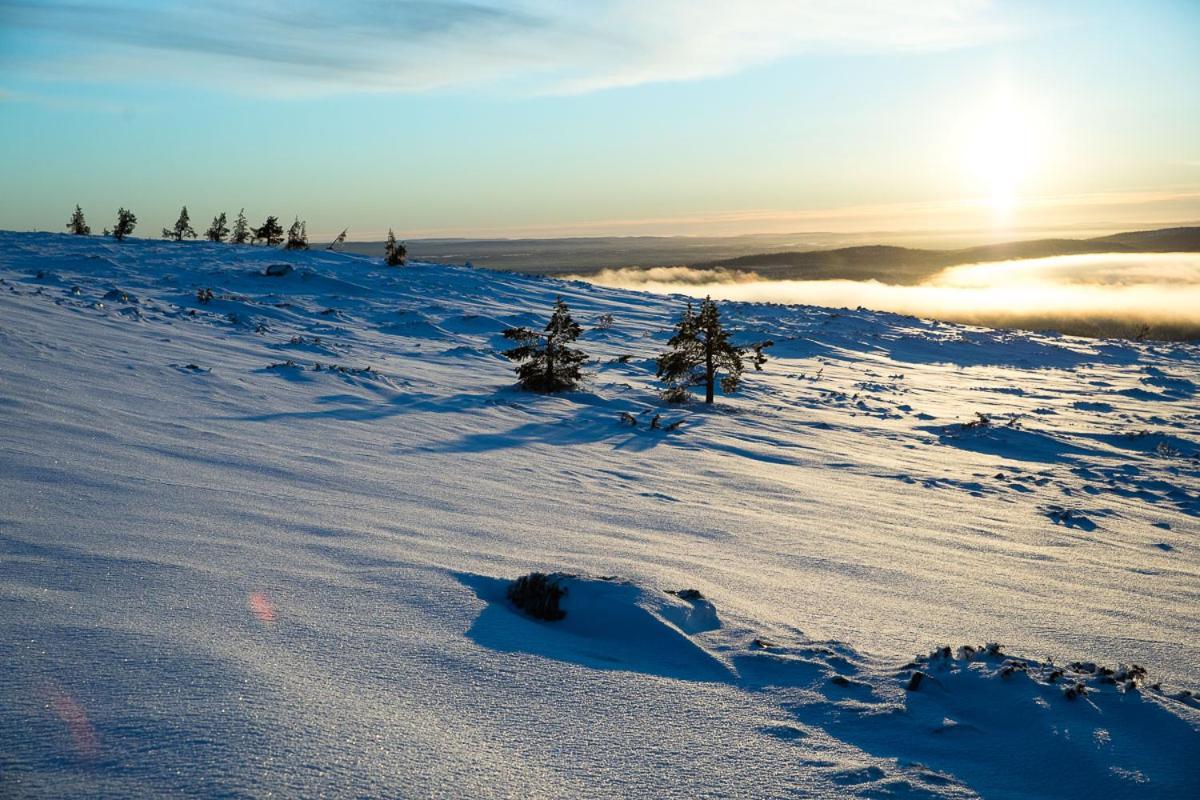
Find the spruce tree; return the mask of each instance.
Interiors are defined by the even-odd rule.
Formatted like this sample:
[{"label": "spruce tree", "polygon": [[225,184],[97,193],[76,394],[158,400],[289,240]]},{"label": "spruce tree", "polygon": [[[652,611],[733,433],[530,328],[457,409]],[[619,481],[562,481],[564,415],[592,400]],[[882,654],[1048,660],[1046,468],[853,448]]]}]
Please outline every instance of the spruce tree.
[{"label": "spruce tree", "polygon": [[68,232],[74,235],[90,235],[90,228],[87,224],[83,213],[80,206],[76,205],[74,212],[66,226]]},{"label": "spruce tree", "polygon": [[705,385],[705,402],[712,405],[717,374],[724,373],[720,380],[722,391],[728,394],[736,392],[746,366],[745,357],[750,351],[750,363],[759,371],[767,359],[762,351],[773,344],[770,340],[748,347],[737,347],[729,341],[729,331],[722,325],[716,304],[708,297],[702,302],[699,314],[694,313],[690,302],[676,326],[675,333],[668,343],[670,349],[657,359],[657,377],[668,385],[663,398],[673,402],[684,402],[688,397],[687,389],[692,386]]},{"label": "spruce tree", "polygon": [[251,239],[251,231],[246,219],[243,208],[239,213],[237,218],[230,233],[229,242],[236,244],[245,244]]},{"label": "spruce tree", "polygon": [[253,229],[253,240],[256,242],[261,240],[266,241],[268,246],[274,246],[283,242],[284,231],[275,216],[268,216],[262,225],[258,228]]},{"label": "spruce tree", "polygon": [[305,250],[309,249],[306,231],[306,222],[301,222],[297,216],[288,231],[285,249],[290,250]]},{"label": "spruce tree", "polygon": [[162,229],[162,238],[181,242],[183,238],[196,238],[196,233],[190,225],[190,220],[188,211],[186,206],[182,206],[179,218],[172,228],[166,228]]},{"label": "spruce tree", "polygon": [[119,208],[117,221],[112,231],[112,236],[116,241],[121,241],[127,236],[131,234],[135,228],[137,223],[137,217],[133,212],[123,208]]},{"label": "spruce tree", "polygon": [[406,259],[407,251],[404,243],[398,243],[393,230],[389,229],[388,237],[385,246],[385,260],[388,266],[404,266]]},{"label": "spruce tree", "polygon": [[518,343],[517,347],[503,352],[504,356],[519,363],[515,369],[519,382],[524,389],[541,392],[553,392],[574,389],[582,379],[581,366],[588,358],[582,351],[568,346],[581,335],[582,329],[571,317],[567,306],[560,297],[556,302],[550,321],[541,333],[523,327],[506,329],[503,333],[505,337]]},{"label": "spruce tree", "polygon": [[348,231],[348,229],[345,229],[328,245],[327,250],[334,250],[345,242]]},{"label": "spruce tree", "polygon": [[214,217],[212,223],[209,228],[205,233],[206,238],[212,242],[224,242],[230,231],[227,225],[227,218],[225,212],[221,212],[220,214]]}]

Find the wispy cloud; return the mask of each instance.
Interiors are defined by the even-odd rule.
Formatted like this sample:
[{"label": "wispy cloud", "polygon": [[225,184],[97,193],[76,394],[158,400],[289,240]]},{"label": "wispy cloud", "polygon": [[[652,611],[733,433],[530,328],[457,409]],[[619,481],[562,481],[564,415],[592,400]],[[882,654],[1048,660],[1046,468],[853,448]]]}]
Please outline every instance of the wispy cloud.
[{"label": "wispy cloud", "polygon": [[[929,0],[883,3],[867,0],[656,0],[598,0],[586,3],[564,3],[553,0],[467,1],[313,0],[191,3],[178,0],[112,0],[108,2],[0,0],[0,32],[21,32],[42,43],[43,48],[24,46],[3,56],[11,66],[46,76],[79,75],[81,70],[110,79],[170,77],[230,86],[231,77],[240,76],[239,88],[273,92],[344,91],[406,91],[511,80],[534,92],[569,92],[718,75],[806,51],[913,51],[957,47],[992,39],[1011,30],[990,0]],[[65,39],[77,46],[46,48]]]},{"label": "wispy cloud", "polygon": [[[962,239],[965,246],[985,240],[1012,239],[1027,236],[1089,236],[1128,230],[1133,226],[1156,227],[1200,224],[1200,186],[1155,190],[1137,190],[1025,197],[1001,227],[994,225],[995,210],[987,197],[963,200],[857,205],[802,209],[747,209],[664,216],[607,218],[525,226],[424,228],[410,231],[414,237],[557,237],[607,235],[682,235],[723,236],[750,234],[834,233],[875,236],[866,243],[922,242],[924,246],[949,246],[954,239]],[[863,243],[857,238],[846,238],[841,244]]]}]

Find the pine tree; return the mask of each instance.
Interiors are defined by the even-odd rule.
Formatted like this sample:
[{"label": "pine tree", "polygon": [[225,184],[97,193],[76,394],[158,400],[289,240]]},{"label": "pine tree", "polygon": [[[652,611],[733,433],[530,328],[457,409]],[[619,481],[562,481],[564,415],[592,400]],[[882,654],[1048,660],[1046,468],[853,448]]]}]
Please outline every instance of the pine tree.
[{"label": "pine tree", "polygon": [[76,205],[74,212],[66,226],[68,232],[74,235],[90,235],[90,228],[87,224],[83,213],[80,206]]},{"label": "pine tree", "polygon": [[306,222],[300,221],[297,216],[288,231],[285,249],[290,250],[306,250],[310,248],[307,239]]},{"label": "pine tree", "polygon": [[235,222],[230,233],[229,242],[236,244],[245,244],[251,239],[251,231],[242,208]]},{"label": "pine tree", "polygon": [[188,211],[186,206],[182,206],[179,218],[172,228],[166,228],[162,229],[162,238],[181,242],[183,238],[196,238],[196,233],[190,225],[190,220]]},{"label": "pine tree", "polygon": [[135,228],[137,223],[137,217],[133,212],[123,208],[119,208],[117,221],[112,231],[112,236],[116,241],[121,241],[127,236],[131,234]]},{"label": "pine tree", "polygon": [[388,237],[385,246],[385,261],[390,266],[403,266],[406,260],[407,250],[404,243],[398,243],[395,237],[393,229],[389,229]]},{"label": "pine tree", "polygon": [[503,333],[505,337],[518,343],[517,347],[504,351],[503,355],[513,361],[521,362],[515,369],[520,384],[524,389],[541,392],[553,392],[574,389],[582,379],[581,366],[588,357],[580,350],[568,346],[581,335],[582,329],[571,317],[567,306],[560,297],[556,302],[550,321],[541,333],[523,327],[506,329]]},{"label": "pine tree", "polygon": [[668,387],[663,394],[664,398],[670,402],[687,402],[690,398],[688,388],[703,382],[704,378],[698,370],[699,365],[704,363],[703,349],[698,336],[697,318],[690,300],[675,329],[675,333],[668,343],[671,350],[657,358],[657,377],[667,383]]},{"label": "pine tree", "polygon": [[737,347],[729,341],[729,333],[721,323],[717,306],[709,297],[701,303],[700,314],[695,314],[690,302],[676,326],[675,333],[668,343],[670,349],[657,359],[657,377],[669,385],[663,396],[670,402],[684,402],[688,397],[687,388],[702,384],[706,387],[705,403],[714,403],[714,386],[718,372],[725,373],[720,381],[722,391],[728,394],[736,392],[746,365],[744,358],[751,351],[750,363],[759,371],[767,359],[762,351],[774,343],[767,341],[748,347]]},{"label": "pine tree", "polygon": [[224,242],[230,231],[227,225],[227,218],[225,212],[221,212],[220,214],[214,217],[212,223],[209,228],[205,233],[206,238],[212,242]]},{"label": "pine tree", "polygon": [[348,231],[348,229],[345,229],[328,245],[327,250],[334,250],[345,242]]},{"label": "pine tree", "polygon": [[262,225],[258,228],[253,229],[253,241],[256,242],[262,240],[266,241],[268,246],[274,246],[283,242],[284,231],[275,216],[268,216]]}]

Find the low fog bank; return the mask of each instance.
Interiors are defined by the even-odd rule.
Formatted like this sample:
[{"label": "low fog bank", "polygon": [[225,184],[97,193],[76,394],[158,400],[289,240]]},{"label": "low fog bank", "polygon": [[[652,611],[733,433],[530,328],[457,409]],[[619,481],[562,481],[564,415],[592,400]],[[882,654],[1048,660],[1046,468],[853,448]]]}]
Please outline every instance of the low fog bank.
[{"label": "low fog bank", "polygon": [[571,277],[606,286],[741,301],[870,308],[952,321],[1000,327],[1017,327],[1093,336],[1135,336],[1144,331],[1148,337],[1166,339],[1200,339],[1200,253],[1116,253],[1065,256],[963,265],[945,269],[919,285],[894,285],[876,281],[830,280],[767,280],[752,272],[695,269],[687,267],[627,268]]}]

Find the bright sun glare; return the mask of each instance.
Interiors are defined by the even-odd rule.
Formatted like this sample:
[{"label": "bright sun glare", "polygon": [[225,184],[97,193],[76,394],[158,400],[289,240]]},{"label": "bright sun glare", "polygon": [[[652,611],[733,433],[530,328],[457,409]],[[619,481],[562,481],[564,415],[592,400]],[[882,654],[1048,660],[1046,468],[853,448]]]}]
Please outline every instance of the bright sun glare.
[{"label": "bright sun glare", "polygon": [[1041,137],[1035,117],[1006,94],[994,100],[988,110],[981,114],[972,134],[968,136],[967,167],[973,183],[985,191],[994,212],[1001,217],[1006,216],[1017,204],[1022,184],[1032,176],[1036,169],[1041,152]]}]

